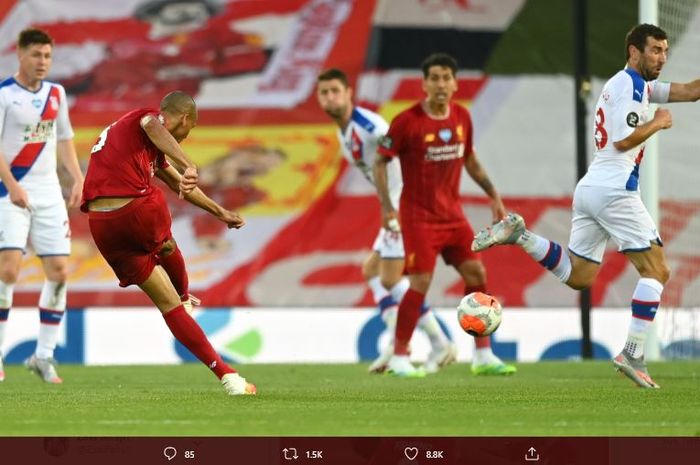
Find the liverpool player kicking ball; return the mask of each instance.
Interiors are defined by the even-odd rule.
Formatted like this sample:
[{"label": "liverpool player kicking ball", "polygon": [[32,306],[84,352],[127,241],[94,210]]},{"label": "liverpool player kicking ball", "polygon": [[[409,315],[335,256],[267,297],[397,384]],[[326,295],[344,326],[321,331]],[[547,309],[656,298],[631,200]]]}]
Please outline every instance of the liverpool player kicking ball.
[{"label": "liverpool player kicking ball", "polygon": [[[205,334],[186,309],[191,297],[188,292],[188,280],[183,257],[171,233],[171,217],[162,192],[150,182],[155,175],[186,200],[212,214],[231,228],[241,228],[245,222],[236,212],[227,210],[206,196],[196,185],[198,177],[195,166],[182,150],[179,144],[197,123],[197,111],[195,101],[184,92],[176,91],[164,96],[159,109],[143,108],[129,112],[103,131],[93,148],[85,180],[81,210],[88,213],[90,230],[98,248],[119,279],[121,287],[136,284],[146,293],[161,312],[172,334],[218,377],[229,395],[256,394],[256,388],[225,363],[208,341]],[[166,157],[183,171],[183,176],[166,161]]]}]

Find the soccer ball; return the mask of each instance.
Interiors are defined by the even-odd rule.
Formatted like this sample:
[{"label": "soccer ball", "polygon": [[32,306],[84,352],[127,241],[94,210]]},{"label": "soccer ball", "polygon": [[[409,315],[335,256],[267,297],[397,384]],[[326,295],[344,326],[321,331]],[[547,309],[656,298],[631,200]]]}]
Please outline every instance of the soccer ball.
[{"label": "soccer ball", "polygon": [[492,334],[500,325],[502,318],[502,307],[496,298],[487,294],[480,292],[474,292],[463,297],[458,306],[458,321],[463,330],[473,336],[486,336]]}]

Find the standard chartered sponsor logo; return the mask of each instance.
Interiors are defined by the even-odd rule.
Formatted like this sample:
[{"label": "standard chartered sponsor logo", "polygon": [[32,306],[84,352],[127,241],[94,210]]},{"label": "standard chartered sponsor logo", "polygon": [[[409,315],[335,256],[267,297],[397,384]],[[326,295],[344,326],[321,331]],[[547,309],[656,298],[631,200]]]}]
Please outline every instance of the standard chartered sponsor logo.
[{"label": "standard chartered sponsor logo", "polygon": [[441,161],[462,158],[464,154],[464,145],[462,142],[457,144],[452,144],[440,146],[428,146],[426,152],[425,159],[429,161]]}]

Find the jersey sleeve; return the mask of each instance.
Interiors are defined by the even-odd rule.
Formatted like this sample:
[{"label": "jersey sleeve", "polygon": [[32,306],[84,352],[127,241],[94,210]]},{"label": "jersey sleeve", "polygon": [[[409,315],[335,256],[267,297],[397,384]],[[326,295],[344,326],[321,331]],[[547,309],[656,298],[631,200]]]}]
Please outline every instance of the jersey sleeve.
[{"label": "jersey sleeve", "polygon": [[606,115],[606,119],[609,119],[613,129],[614,138],[612,142],[618,142],[628,137],[635,129],[640,120],[644,110],[642,102],[644,89],[644,81],[638,80],[639,84],[627,75],[621,75],[622,79],[617,79],[610,90],[610,114]]},{"label": "jersey sleeve", "polygon": [[400,156],[405,135],[407,123],[405,114],[400,114],[392,121],[385,135],[379,138],[379,143],[377,151],[378,154],[389,158],[393,157]]},{"label": "jersey sleeve", "polygon": [[650,98],[650,102],[663,104],[664,103],[668,103],[670,92],[671,83],[666,81],[661,81],[655,80],[650,83],[651,87]]},{"label": "jersey sleeve", "polygon": [[59,90],[59,97],[60,101],[58,114],[57,117],[57,140],[61,141],[64,140],[69,140],[73,138],[74,134],[69,117],[67,100],[65,90],[62,86],[57,86]]}]

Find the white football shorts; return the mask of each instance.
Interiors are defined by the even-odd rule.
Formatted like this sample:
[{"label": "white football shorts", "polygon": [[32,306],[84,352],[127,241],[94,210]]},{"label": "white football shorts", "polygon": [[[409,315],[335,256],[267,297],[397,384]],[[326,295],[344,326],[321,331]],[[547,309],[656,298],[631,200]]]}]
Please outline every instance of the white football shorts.
[{"label": "white football shorts", "polygon": [[656,226],[641,199],[639,192],[598,186],[578,186],[574,192],[572,226],[569,247],[570,251],[581,257],[597,263],[602,262],[608,239],[612,238],[621,252],[650,250],[650,242],[662,243]]},{"label": "white football shorts", "polygon": [[7,249],[19,249],[26,253],[27,239],[31,241],[32,247],[37,256],[70,255],[70,231],[67,211],[64,200],[60,195],[50,196],[29,196],[31,210],[21,208],[11,203],[8,194],[0,199],[0,250]]},{"label": "white football shorts", "polygon": [[373,244],[373,250],[377,252],[382,259],[404,259],[405,256],[403,242],[401,233],[388,230],[384,228],[381,228]]}]

